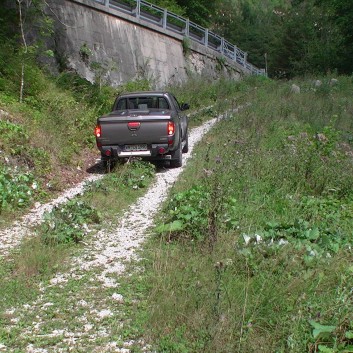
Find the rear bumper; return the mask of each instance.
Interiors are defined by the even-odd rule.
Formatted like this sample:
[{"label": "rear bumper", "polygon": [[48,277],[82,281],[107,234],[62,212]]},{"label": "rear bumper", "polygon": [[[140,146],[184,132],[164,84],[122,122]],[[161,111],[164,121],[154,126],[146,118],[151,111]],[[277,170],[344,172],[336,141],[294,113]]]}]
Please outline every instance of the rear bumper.
[{"label": "rear bumper", "polygon": [[[135,157],[139,157],[151,160],[170,160],[171,156],[170,153],[173,152],[169,150],[170,146],[167,144],[153,144],[148,146],[147,150],[143,151],[124,151],[124,145],[118,146],[120,145],[114,146],[103,146],[99,148],[100,152],[101,152],[102,160],[107,160],[123,158]],[[161,153],[159,152],[162,147],[165,151],[165,153]]]}]

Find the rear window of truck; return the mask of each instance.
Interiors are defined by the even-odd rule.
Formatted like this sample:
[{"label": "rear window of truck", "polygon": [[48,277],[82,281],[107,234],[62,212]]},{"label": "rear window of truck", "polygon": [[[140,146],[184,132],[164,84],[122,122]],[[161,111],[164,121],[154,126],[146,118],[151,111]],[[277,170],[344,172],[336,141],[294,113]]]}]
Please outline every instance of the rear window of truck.
[{"label": "rear window of truck", "polygon": [[152,109],[170,109],[168,102],[164,97],[133,97],[131,98],[122,98],[118,100],[115,109],[116,110],[139,109],[139,110]]}]

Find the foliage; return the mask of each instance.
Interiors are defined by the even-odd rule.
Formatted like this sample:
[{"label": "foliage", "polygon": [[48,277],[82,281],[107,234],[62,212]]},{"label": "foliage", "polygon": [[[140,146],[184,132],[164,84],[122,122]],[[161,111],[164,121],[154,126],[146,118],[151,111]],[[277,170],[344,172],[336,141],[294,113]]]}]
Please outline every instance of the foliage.
[{"label": "foliage", "polygon": [[162,8],[166,8],[169,11],[178,15],[183,16],[185,15],[185,9],[181,6],[180,6],[176,0],[154,0],[150,2]]},{"label": "foliage", "polygon": [[80,47],[79,54],[81,58],[84,63],[88,64],[90,56],[92,55],[92,51],[91,50],[88,46],[87,43],[85,43]]},{"label": "foliage", "polygon": [[30,172],[23,172],[16,168],[12,169],[4,167],[0,167],[0,214],[6,210],[16,210],[30,205],[38,191],[38,183]]},{"label": "foliage", "polygon": [[[352,303],[350,299],[353,283],[351,261],[353,194],[351,179],[352,171],[352,145],[345,131],[350,131],[352,102],[347,100],[352,84],[349,78],[340,77],[338,87],[313,88],[312,80],[297,82],[302,88],[300,95],[289,94],[290,84],[258,79],[247,81],[248,87],[238,86],[236,101],[252,101],[236,114],[227,114],[194,151],[194,158],[175,187],[175,192],[165,206],[157,230],[160,239],[153,240],[144,256],[150,259],[143,280],[152,285],[148,295],[148,318],[146,335],[155,345],[156,351],[225,352],[342,352],[350,350],[351,342]],[[209,241],[194,241],[201,237]]]},{"label": "foliage", "polygon": [[100,223],[100,217],[98,211],[82,201],[73,199],[61,206],[57,206],[50,212],[46,212],[44,215],[44,221],[39,229],[39,233],[44,243],[53,245],[72,242],[77,243],[83,240],[83,238],[89,233],[88,224]]},{"label": "foliage", "polygon": [[153,164],[138,159],[134,159],[130,161],[130,162],[115,168],[112,173],[109,174],[107,178],[108,180],[101,181],[90,184],[86,187],[86,191],[91,192],[100,192],[109,193],[118,188],[137,190],[145,188],[149,185],[155,174],[155,167]]},{"label": "foliage", "polygon": [[132,81],[129,81],[125,83],[118,87],[118,94],[128,92],[142,91],[146,90],[146,91],[151,89],[151,82],[147,79],[143,77]]},{"label": "foliage", "polygon": [[288,64],[292,69],[294,74],[299,73],[323,73],[336,70],[339,61],[342,42],[343,38],[336,24],[331,21],[330,12],[324,7],[316,5],[315,2],[307,1],[294,6],[288,16],[286,32],[283,39],[284,49],[289,60]]},{"label": "foliage", "polygon": [[185,9],[185,16],[188,17],[192,21],[204,27],[208,27],[210,23],[210,18],[216,6],[216,1],[212,0],[213,1],[199,0],[191,2],[186,0],[176,0],[177,4],[182,8]]},{"label": "foliage", "polygon": [[62,72],[56,79],[56,83],[59,87],[63,89],[68,90],[72,93],[76,100],[84,104],[88,104],[95,108],[95,114],[100,115],[104,114],[110,111],[114,99],[115,99],[117,92],[113,88],[106,85],[100,86],[99,81],[96,85],[91,83],[85,79],[80,77],[77,73],[67,72]]},{"label": "foliage", "polygon": [[[193,240],[203,240],[212,238],[216,231],[215,227],[232,229],[238,225],[235,213],[237,199],[224,197],[224,193],[219,191],[217,194],[211,191],[211,185],[208,183],[194,185],[194,186],[184,191],[179,192],[172,196],[166,210],[168,216],[164,218],[162,223],[156,227],[156,232],[167,235],[169,239],[190,237]],[[215,213],[220,211],[222,208],[222,215],[218,214],[215,218]],[[217,189],[221,189],[221,185],[218,185]]]},{"label": "foliage", "polygon": [[271,76],[280,77],[292,77],[297,74],[334,72],[337,68],[341,73],[349,74],[351,70],[351,41],[350,28],[352,8],[352,3],[348,1],[305,0],[301,1],[270,1],[264,2],[260,5],[253,1],[228,0],[217,3],[216,10],[211,17],[211,26],[228,40],[234,43],[243,50],[249,53],[249,61],[259,67],[264,67],[266,59]]},{"label": "foliage", "polygon": [[313,320],[308,321],[313,328],[313,337],[316,341],[316,344],[318,348],[318,352],[331,353],[345,352],[349,352],[353,351],[353,347],[352,343],[353,335],[352,326],[345,324],[341,325],[344,327],[339,327],[327,325],[323,325]]},{"label": "foliage", "polygon": [[164,220],[164,223],[157,227],[156,231],[160,233],[169,233],[180,232],[188,234],[195,239],[203,239],[208,227],[208,215],[210,207],[210,194],[204,186],[198,185],[187,190],[176,194],[172,197],[168,206],[168,218]]},{"label": "foliage", "polygon": [[2,139],[0,142],[0,149],[4,149],[8,147],[13,150],[17,147],[21,147],[27,143],[29,138],[28,134],[25,129],[23,125],[13,123],[9,121],[0,120],[0,132]]},{"label": "foliage", "polygon": [[186,37],[184,37],[182,43],[183,53],[186,58],[190,53],[190,39]]},{"label": "foliage", "polygon": [[155,167],[150,163],[142,161],[136,160],[128,164],[123,172],[120,176],[115,173],[116,182],[120,182],[125,186],[134,189],[138,189],[147,187],[151,178],[153,178],[155,173]]}]

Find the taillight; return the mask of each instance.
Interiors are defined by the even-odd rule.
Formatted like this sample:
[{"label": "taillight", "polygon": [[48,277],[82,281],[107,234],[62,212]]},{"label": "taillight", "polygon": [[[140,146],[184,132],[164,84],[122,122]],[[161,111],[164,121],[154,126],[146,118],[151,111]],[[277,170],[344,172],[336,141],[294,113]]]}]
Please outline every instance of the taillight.
[{"label": "taillight", "polygon": [[136,130],[140,128],[141,123],[139,122],[128,122],[128,126],[129,130]]},{"label": "taillight", "polygon": [[101,137],[101,126],[99,125],[98,124],[95,128],[95,129],[94,133],[97,138]]},{"label": "taillight", "polygon": [[169,121],[168,123],[167,132],[169,136],[174,135],[175,131],[175,126],[174,122]]}]

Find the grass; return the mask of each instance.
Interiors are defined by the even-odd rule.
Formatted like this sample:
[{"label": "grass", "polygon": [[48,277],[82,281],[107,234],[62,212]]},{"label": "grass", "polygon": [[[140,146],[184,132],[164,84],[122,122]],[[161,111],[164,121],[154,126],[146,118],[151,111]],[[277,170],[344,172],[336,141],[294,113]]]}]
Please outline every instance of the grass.
[{"label": "grass", "polygon": [[[113,341],[121,345],[136,336],[136,329],[121,326],[136,305],[135,294],[122,291],[124,300],[120,303],[114,299],[117,288],[103,288],[100,279],[101,269],[97,268],[89,271],[77,269],[72,273],[72,261],[86,250],[83,246],[101,225],[90,226],[91,233],[84,232],[78,237],[80,229],[86,229],[83,223],[89,223],[92,217],[92,210],[100,209],[100,219],[106,227],[115,227],[117,220],[117,216],[139,197],[154,179],[154,165],[137,161],[130,164],[118,165],[113,172],[107,175],[101,180],[88,186],[85,194],[45,215],[45,224],[37,228],[38,235],[25,242],[11,254],[3,258],[0,264],[2,283],[0,287],[0,342],[8,348],[19,352],[27,349],[28,344],[49,349],[53,347],[65,349],[69,335],[81,332],[76,348],[85,351],[99,347],[103,350]],[[55,285],[50,281],[56,275],[63,276],[67,279]],[[37,309],[28,311],[28,304]],[[97,215],[93,214],[93,219],[98,222]],[[110,332],[109,336],[104,335],[105,330]],[[118,283],[120,280],[119,276],[115,276]],[[109,312],[108,317],[103,313]]]},{"label": "grass", "polygon": [[[67,184],[80,178],[78,170],[87,169],[99,155],[95,142],[93,131],[97,117],[110,111],[112,103],[117,95],[121,92],[152,89],[152,83],[145,79],[129,82],[115,89],[95,83],[93,84],[81,78],[75,73],[62,71],[57,77],[51,76],[37,66],[33,58],[26,59],[25,72],[25,88],[23,102],[19,102],[17,82],[21,68],[19,54],[11,52],[5,57],[0,56],[0,73],[1,77],[0,94],[0,132],[4,137],[0,142],[0,188],[1,192],[0,205],[1,218],[0,226],[3,227],[24,212],[37,201],[45,201],[54,193],[66,188]],[[224,81],[212,83],[203,81],[195,76],[194,83],[187,86],[169,87],[168,89],[176,94],[180,102],[187,101],[191,103],[192,113],[200,107],[213,106],[201,113],[192,114],[190,118],[190,126],[199,125],[209,118],[209,114],[215,114],[225,106],[216,106],[218,95],[229,95],[232,89],[239,88]],[[15,179],[13,172],[7,173],[8,169],[17,170],[15,174],[30,175],[31,180],[38,186],[35,192],[25,198],[19,194],[27,183],[9,182],[3,187],[1,179]],[[10,195],[15,195],[11,202],[7,202]]]},{"label": "grass", "polygon": [[323,78],[325,89],[315,90],[308,79],[296,82],[302,87],[300,95],[290,94],[289,83],[265,81],[251,83],[244,98],[251,106],[219,123],[196,149],[195,156],[175,187],[174,193],[165,207],[156,236],[142,256],[149,260],[143,264],[146,269],[141,282],[150,283],[146,296],[147,318],[144,335],[159,352],[342,352],[351,350],[352,311],[350,288],[352,288],[351,261],[353,194],[351,176],[353,171],[352,156],[352,105],[348,98],[352,87],[351,77],[341,77],[339,86],[329,86],[329,78]]},{"label": "grass", "polygon": [[[84,232],[77,238],[78,231],[85,228],[83,222],[90,222],[84,218],[91,215],[91,210],[99,210],[100,218],[105,225],[109,224],[114,226],[118,215],[139,197],[153,180],[155,171],[152,164],[140,162],[135,163],[118,165],[113,172],[107,175],[103,179],[88,186],[84,194],[66,205],[60,207],[50,214],[46,215],[44,225],[38,228],[38,236],[26,242],[13,253],[3,259],[0,268],[4,280],[0,290],[1,304],[1,319],[3,326],[0,336],[5,345],[21,350],[28,342],[28,337],[19,336],[22,328],[36,320],[32,314],[27,313],[25,304],[34,301],[40,297],[42,283],[46,284],[56,273],[68,273],[72,259],[84,250],[81,246],[81,241],[85,242],[90,235]],[[78,293],[87,292],[98,298],[94,305],[98,308],[104,304],[109,296],[109,291],[101,290],[99,294],[79,281],[75,290],[70,285],[66,285],[61,289],[54,288],[47,291],[43,299],[49,302],[51,296],[58,302],[53,313],[49,307],[40,316],[52,317],[53,321],[50,325],[46,323],[42,340],[37,338],[35,344],[41,346],[50,346],[57,343],[62,337],[47,337],[48,331],[56,329],[61,329],[64,317],[70,317],[67,307],[73,307],[62,298],[72,295],[72,291]],[[140,293],[144,292],[145,286],[138,288],[127,279],[116,278],[124,282],[121,286],[121,290],[124,295],[124,308],[123,312],[137,318],[135,323],[131,328],[128,324],[121,330],[118,326],[113,338],[118,341],[136,338],[140,335],[142,324],[145,320],[139,316],[135,315],[136,308],[142,306]],[[122,319],[111,318],[112,322],[107,322],[107,327],[118,325]],[[65,324],[71,326],[73,331],[79,324],[70,318]],[[19,323],[14,323],[18,316],[24,315]],[[15,308],[15,314],[8,308]],[[138,350],[139,342],[134,349]],[[197,92],[189,92],[191,96]],[[45,310],[38,307],[39,311]],[[106,338],[101,340],[106,343]]]},{"label": "grass", "polygon": [[[353,196],[351,183],[352,163],[351,78],[341,77],[338,85],[315,91],[307,79],[297,83],[303,88],[300,95],[290,94],[290,84],[254,79],[226,87],[232,98],[222,100],[209,94],[206,107],[214,101],[213,114],[237,104],[245,106],[238,114],[230,114],[213,129],[196,149],[193,159],[176,185],[168,203],[164,207],[155,236],[146,247],[139,265],[144,271],[133,271],[125,278],[112,274],[124,299],[119,303],[109,300],[116,291],[112,288],[101,288],[98,278],[99,270],[83,273],[62,285],[47,287],[43,302],[38,303],[39,320],[45,320],[36,333],[36,347],[60,347],[66,337],[50,336],[51,331],[65,329],[74,333],[84,320],[91,325],[76,349],[93,347],[89,337],[93,335],[102,349],[111,342],[134,340],[132,351],[141,351],[141,339],[158,352],[326,352],[342,352],[350,348],[352,331],[351,302],[352,275],[351,257]],[[0,335],[2,342],[19,350],[24,349],[30,340],[22,333],[37,320],[22,305],[39,297],[39,283],[46,283],[56,271],[67,273],[72,257],[84,250],[79,245],[73,246],[74,242],[49,248],[36,237],[0,266],[5,281],[0,290],[3,329]],[[100,212],[105,221],[113,223],[117,215],[140,195],[153,179],[155,169],[149,164],[137,163],[132,165],[120,165],[102,180],[89,186],[81,200]],[[82,292],[94,309],[85,320],[81,314],[86,311],[77,303]],[[107,327],[112,334],[111,338],[95,335],[94,327]],[[107,308],[114,314],[100,320],[98,312]],[[201,114],[190,118],[192,124],[201,123],[206,116]],[[192,86],[189,96],[197,107],[196,88]],[[16,314],[4,310],[10,306],[16,307]],[[14,317],[21,317],[20,322],[13,324]],[[46,308],[44,301],[56,303]]]}]

